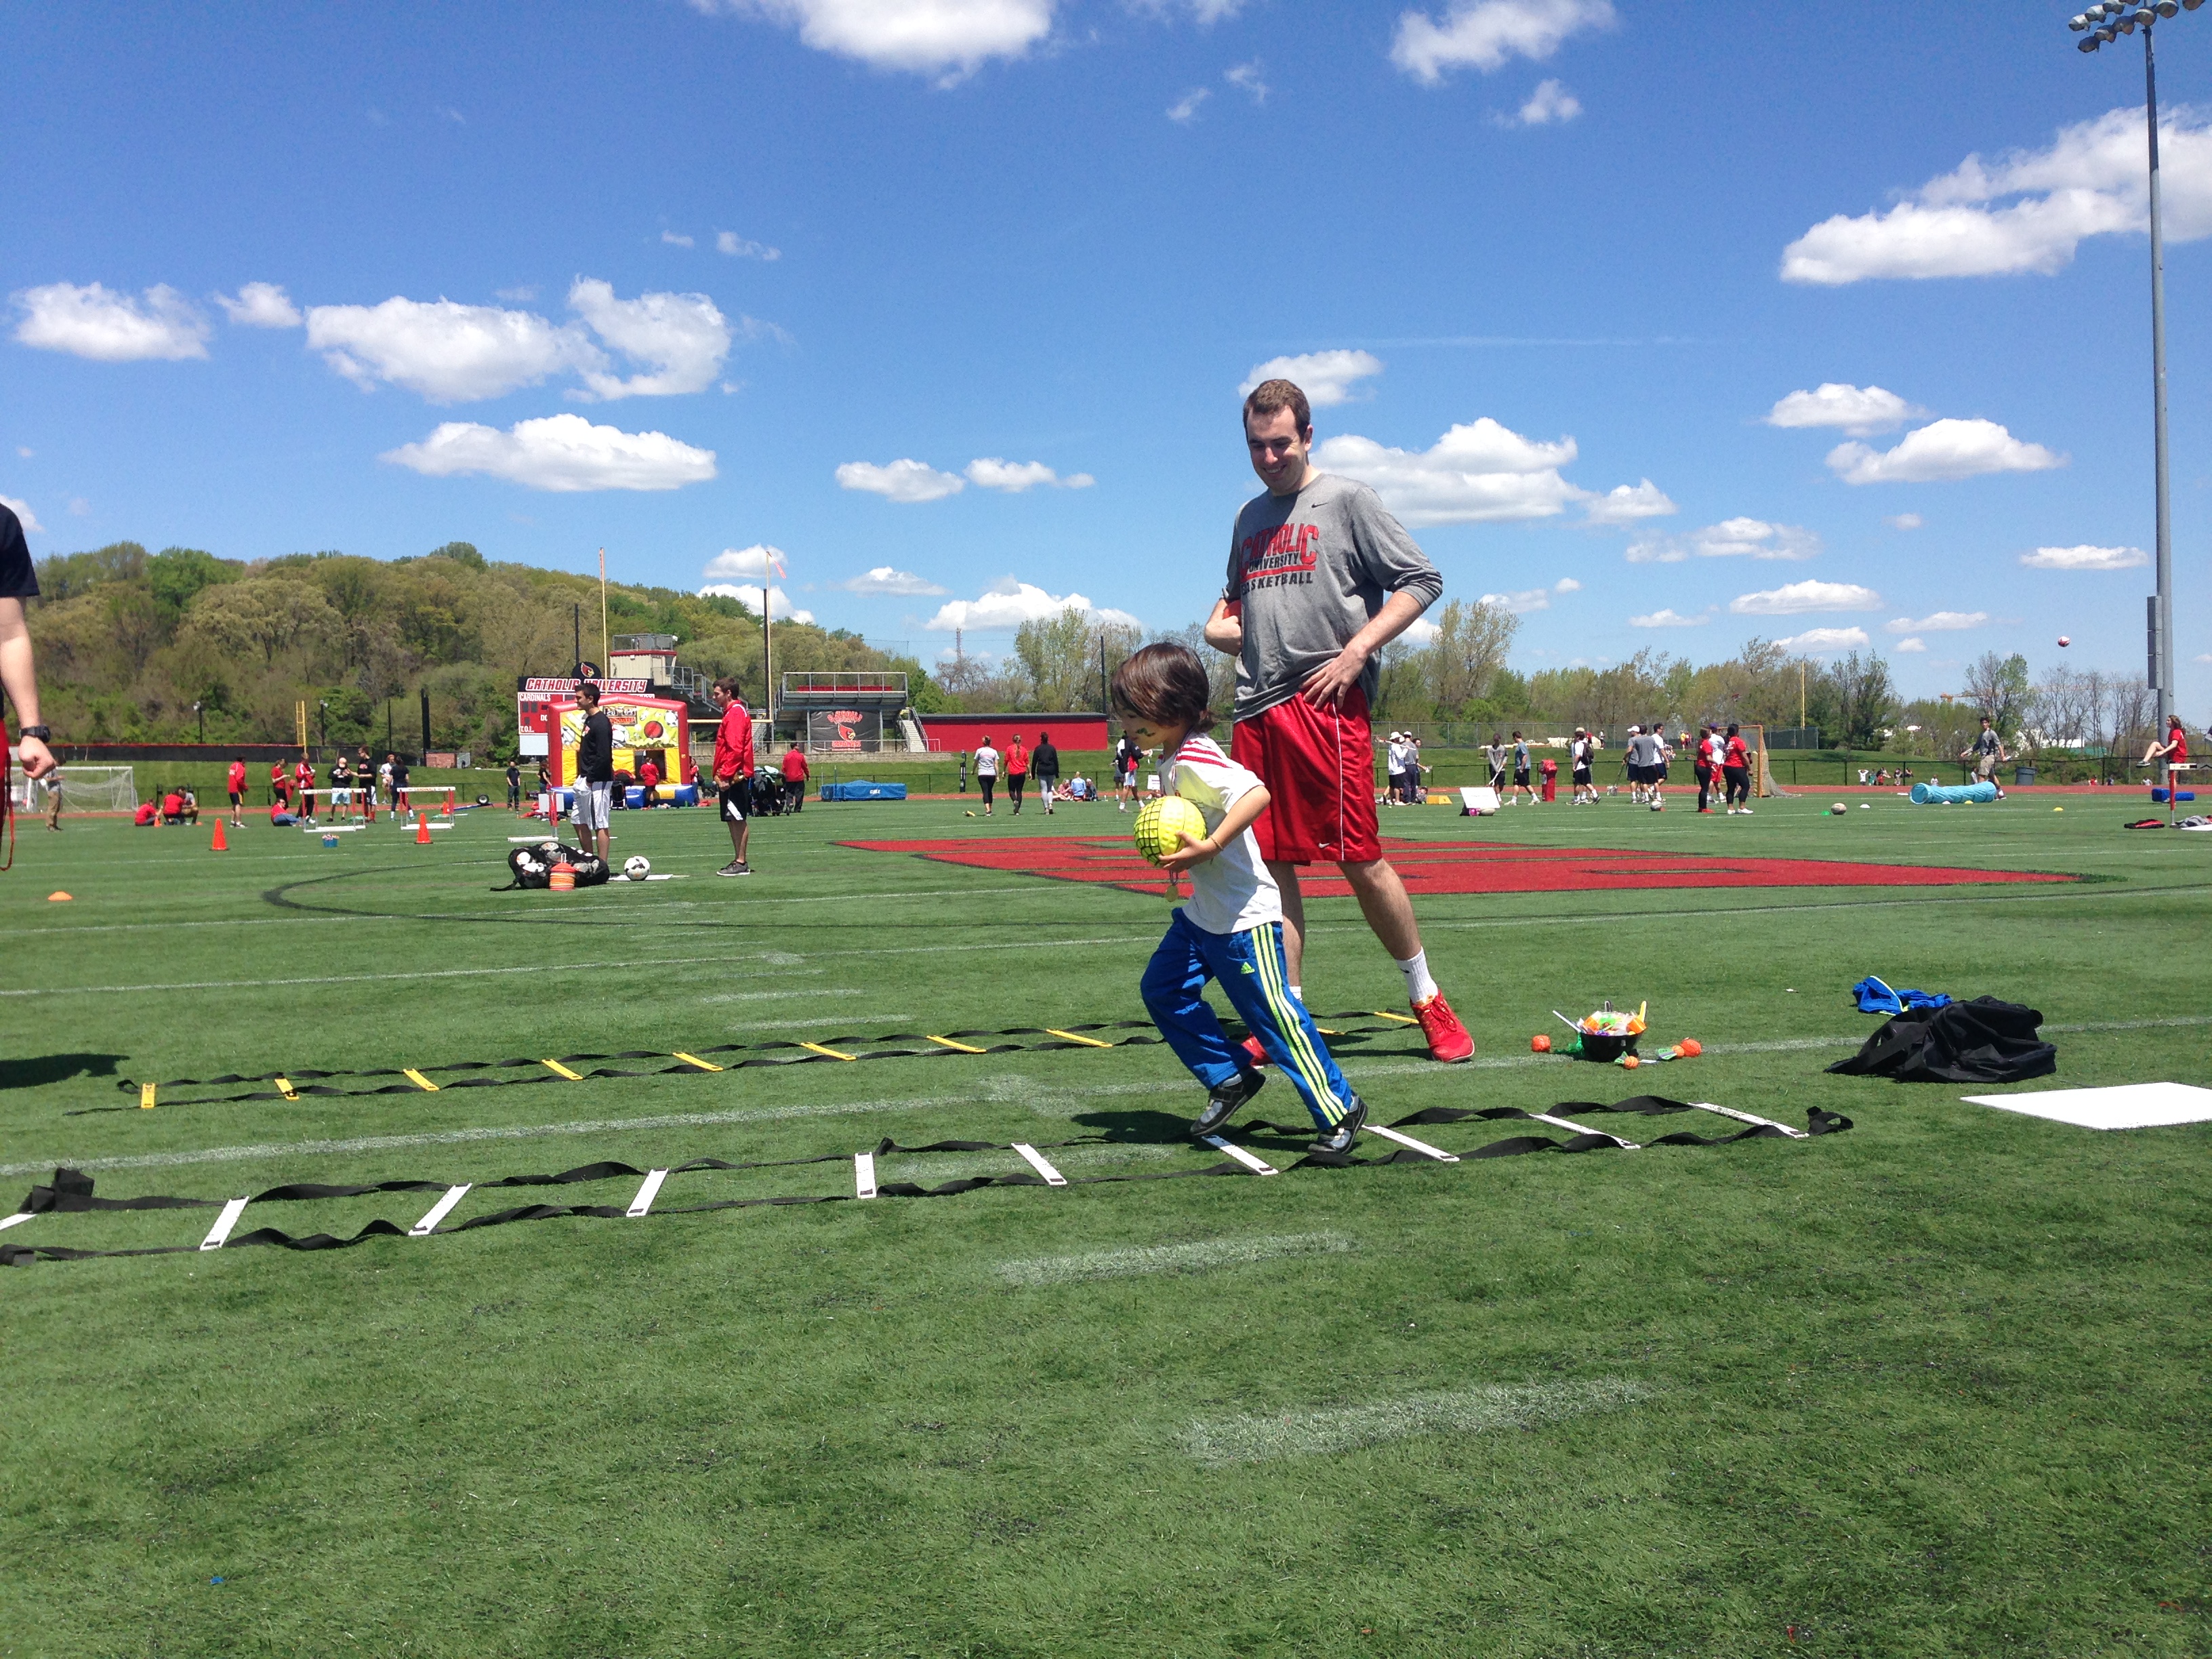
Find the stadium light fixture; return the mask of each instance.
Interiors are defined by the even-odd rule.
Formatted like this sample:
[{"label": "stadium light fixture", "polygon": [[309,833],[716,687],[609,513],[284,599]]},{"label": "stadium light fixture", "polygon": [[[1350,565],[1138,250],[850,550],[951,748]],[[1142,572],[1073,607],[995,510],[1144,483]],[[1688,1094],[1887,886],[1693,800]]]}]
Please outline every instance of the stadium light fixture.
[{"label": "stadium light fixture", "polygon": [[2151,320],[2154,396],[2154,467],[2156,591],[2149,601],[2148,677],[2156,695],[2159,727],[2165,730],[2173,716],[2175,695],[2172,655],[2172,589],[2160,166],[2155,82],[2154,26],[2159,20],[2174,18],[2179,10],[2197,10],[2204,0],[2152,0],[2152,4],[2115,3],[2100,0],[2069,23],[2076,32],[2094,24],[2077,46],[2085,55],[2113,40],[2116,32],[2132,34],[2140,24],[2144,36],[2148,224],[2151,260]]}]

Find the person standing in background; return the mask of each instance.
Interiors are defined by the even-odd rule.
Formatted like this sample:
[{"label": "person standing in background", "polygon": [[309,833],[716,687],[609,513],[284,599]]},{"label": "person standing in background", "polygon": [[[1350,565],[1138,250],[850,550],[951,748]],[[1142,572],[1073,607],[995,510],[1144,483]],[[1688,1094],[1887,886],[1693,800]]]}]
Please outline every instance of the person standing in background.
[{"label": "person standing in background", "polygon": [[784,782],[785,806],[794,815],[802,810],[809,776],[808,763],[799,744],[794,740],[781,759],[781,771]]},{"label": "person standing in background", "polygon": [[507,789],[507,805],[510,811],[520,811],[521,793],[521,781],[518,758],[511,758],[505,768],[504,775]]},{"label": "person standing in background", "polygon": [[1534,804],[1534,794],[1531,787],[1530,751],[1522,732],[1516,730],[1512,732],[1513,798],[1510,804],[1521,804],[1520,798],[1524,792],[1528,797],[1528,804]]},{"label": "person standing in background", "polygon": [[1126,811],[1136,793],[1139,766],[1141,759],[1141,752],[1132,740],[1125,729],[1118,738],[1115,751],[1115,770],[1119,795],[1117,811]]},{"label": "person standing in background", "polygon": [[993,802],[1000,760],[1000,753],[993,745],[991,735],[987,733],[974,756],[976,780],[984,804],[984,817],[994,816]]},{"label": "person standing in background", "polygon": [[1022,807],[1023,792],[1030,766],[1030,756],[1017,732],[1011,742],[1011,745],[1006,757],[1006,775],[1009,797],[1012,805],[1012,816],[1018,816]]},{"label": "person standing in background", "polygon": [[1041,731],[1031,760],[1032,769],[1037,779],[1046,815],[1052,815],[1058,781],[1060,762],[1057,750],[1051,742],[1049,732]]},{"label": "person standing in background", "polygon": [[1752,815],[1753,810],[1749,805],[1749,752],[1736,722],[1729,722],[1723,750],[1723,772],[1726,787],[1729,814]]},{"label": "person standing in background", "polygon": [[314,794],[316,775],[309,755],[303,750],[294,770],[294,786],[299,802],[300,815],[310,823],[315,820]]},{"label": "person standing in background", "polygon": [[247,788],[247,769],[242,757],[234,757],[228,769],[226,779],[233,827],[242,828],[242,805]]}]

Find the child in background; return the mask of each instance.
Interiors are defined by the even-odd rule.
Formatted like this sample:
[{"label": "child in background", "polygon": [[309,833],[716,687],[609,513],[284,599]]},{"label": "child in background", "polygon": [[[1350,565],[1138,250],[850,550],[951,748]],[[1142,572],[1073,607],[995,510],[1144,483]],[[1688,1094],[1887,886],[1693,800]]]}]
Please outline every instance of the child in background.
[{"label": "child in background", "polygon": [[1213,724],[1208,676],[1196,655],[1181,645],[1159,643],[1136,651],[1116,672],[1110,684],[1115,711],[1138,747],[1164,749],[1161,787],[1199,808],[1207,832],[1162,860],[1170,875],[1189,877],[1191,899],[1177,909],[1141,981],[1143,1000],[1165,1039],[1210,1094],[1191,1131],[1195,1138],[1216,1134],[1262,1087],[1265,1079],[1228,1037],[1202,994],[1206,981],[1215,979],[1273,1063],[1291,1079],[1317,1126],[1317,1152],[1348,1152],[1365,1120],[1366,1108],[1342,1076],[1304,1006],[1290,989],[1283,948],[1281,895],[1249,830],[1267,805],[1268,793],[1255,774],[1234,762],[1204,732]]}]

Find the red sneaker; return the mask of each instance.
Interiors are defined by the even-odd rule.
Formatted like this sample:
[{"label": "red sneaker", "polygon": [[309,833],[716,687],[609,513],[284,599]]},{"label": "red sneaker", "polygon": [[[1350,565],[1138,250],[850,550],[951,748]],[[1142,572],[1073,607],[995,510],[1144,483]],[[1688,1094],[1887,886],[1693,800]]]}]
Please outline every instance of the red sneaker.
[{"label": "red sneaker", "polygon": [[1410,1005],[1419,1022],[1433,1060],[1447,1064],[1468,1061],[1474,1056],[1474,1045],[1471,1037],[1439,990],[1425,1002]]},{"label": "red sneaker", "polygon": [[1267,1066],[1270,1062],[1263,1046],[1256,1036],[1249,1036],[1242,1042],[1241,1047],[1250,1067],[1256,1069]]}]

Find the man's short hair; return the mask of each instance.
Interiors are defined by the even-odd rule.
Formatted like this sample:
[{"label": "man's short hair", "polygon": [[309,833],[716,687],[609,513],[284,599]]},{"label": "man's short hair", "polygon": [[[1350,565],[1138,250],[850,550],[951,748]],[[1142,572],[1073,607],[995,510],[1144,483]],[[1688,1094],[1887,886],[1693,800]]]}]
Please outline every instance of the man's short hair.
[{"label": "man's short hair", "polygon": [[723,693],[732,700],[742,700],[738,681],[733,677],[725,676],[717,678],[713,683],[714,689]]},{"label": "man's short hair", "polygon": [[599,686],[587,681],[579,684],[576,695],[579,701],[594,705],[598,703],[600,695]]},{"label": "man's short hair", "polygon": [[1243,418],[1248,427],[1254,415],[1270,416],[1287,409],[1293,414],[1297,429],[1303,434],[1311,429],[1310,404],[1306,394],[1292,381],[1279,378],[1263,381],[1249,394],[1243,403]]},{"label": "man's short hair", "polygon": [[1143,647],[1121,663],[1111,679],[1111,699],[1117,711],[1135,715],[1154,724],[1202,731],[1216,723],[1211,706],[1212,690],[1206,668],[1195,653],[1179,643],[1160,642]]}]

